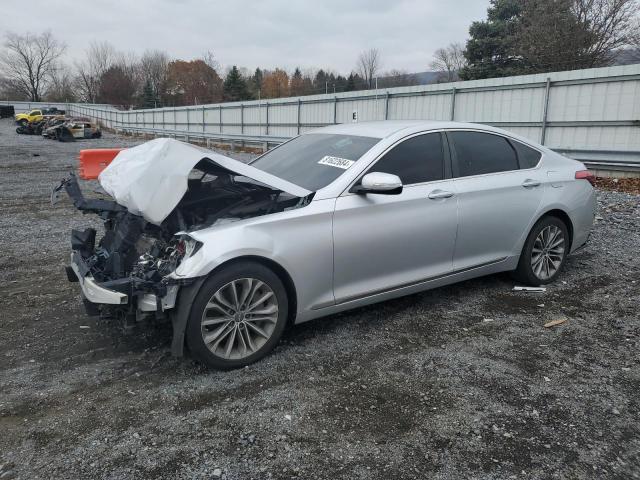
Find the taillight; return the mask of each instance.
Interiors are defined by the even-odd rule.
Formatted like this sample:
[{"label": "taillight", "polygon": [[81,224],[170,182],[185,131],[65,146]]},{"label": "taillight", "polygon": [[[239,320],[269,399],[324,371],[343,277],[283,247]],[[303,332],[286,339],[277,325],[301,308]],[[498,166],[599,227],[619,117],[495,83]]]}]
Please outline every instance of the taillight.
[{"label": "taillight", "polygon": [[575,179],[582,179],[587,180],[590,184],[595,186],[595,175],[591,172],[588,170],[579,170],[581,171],[576,171],[575,175]]}]

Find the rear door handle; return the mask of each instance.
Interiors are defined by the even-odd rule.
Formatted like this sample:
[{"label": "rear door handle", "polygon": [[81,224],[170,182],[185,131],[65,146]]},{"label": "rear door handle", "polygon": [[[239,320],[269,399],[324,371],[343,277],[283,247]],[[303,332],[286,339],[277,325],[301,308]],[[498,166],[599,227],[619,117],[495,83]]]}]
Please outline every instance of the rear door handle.
[{"label": "rear door handle", "polygon": [[449,198],[454,196],[454,193],[452,192],[440,190],[433,190],[428,196],[429,199],[434,199],[432,200],[438,199],[442,199]]},{"label": "rear door handle", "polygon": [[541,182],[537,180],[530,179],[526,179],[522,184],[522,186],[526,188],[530,188],[537,187],[541,185]]}]

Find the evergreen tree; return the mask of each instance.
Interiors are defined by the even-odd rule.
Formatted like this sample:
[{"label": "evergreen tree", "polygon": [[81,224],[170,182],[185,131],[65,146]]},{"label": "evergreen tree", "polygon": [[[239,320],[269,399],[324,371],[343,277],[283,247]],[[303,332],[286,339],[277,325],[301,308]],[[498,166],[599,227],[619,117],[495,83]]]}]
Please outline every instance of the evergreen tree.
[{"label": "evergreen tree", "polygon": [[260,68],[256,68],[254,74],[249,78],[248,85],[249,90],[252,98],[256,99],[261,98],[261,91],[263,86],[264,72]]},{"label": "evergreen tree", "polygon": [[353,73],[350,73],[348,78],[346,84],[344,91],[355,91],[356,89],[356,85],[354,75]]},{"label": "evergreen tree", "polygon": [[345,88],[347,84],[347,80],[344,76],[340,75],[338,75],[335,79],[335,91],[337,92],[341,92],[345,91]]},{"label": "evergreen tree", "polygon": [[466,80],[602,66],[609,64],[616,50],[625,46],[634,32],[632,20],[637,11],[637,2],[633,0],[491,0],[487,13],[487,21],[473,22],[464,54],[469,64],[460,71],[460,77]]},{"label": "evergreen tree", "polygon": [[303,88],[303,79],[302,74],[299,68],[296,68],[293,74],[290,79],[290,96],[299,96],[304,95]]},{"label": "evergreen tree", "polygon": [[250,97],[246,81],[239,72],[238,68],[234,65],[227,75],[223,85],[225,99],[229,101],[240,101],[249,99]]},{"label": "evergreen tree", "polygon": [[146,109],[147,108],[155,108],[157,103],[156,101],[156,97],[154,93],[153,88],[150,81],[148,79],[143,88],[143,94],[142,103],[143,103],[142,107]]},{"label": "evergreen tree", "polygon": [[500,77],[517,74],[521,71],[521,60],[513,53],[514,49],[515,35],[523,4],[522,0],[492,0],[487,12],[487,20],[473,22],[469,31],[470,35],[464,54],[469,64],[460,71],[460,77],[465,80]]},{"label": "evergreen tree", "polygon": [[313,94],[320,94],[325,93],[328,83],[328,77],[324,70],[320,69],[316,74],[313,84],[314,90]]}]

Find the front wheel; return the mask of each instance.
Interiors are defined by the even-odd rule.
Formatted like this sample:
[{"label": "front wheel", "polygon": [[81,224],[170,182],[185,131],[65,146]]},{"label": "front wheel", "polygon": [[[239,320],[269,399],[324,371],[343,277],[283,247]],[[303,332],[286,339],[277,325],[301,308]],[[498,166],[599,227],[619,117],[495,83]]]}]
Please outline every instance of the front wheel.
[{"label": "front wheel", "polygon": [[553,282],[560,273],[565,263],[569,250],[570,239],[567,226],[562,220],[554,216],[546,216],[539,220],[532,229],[525,243],[517,268],[514,273],[515,278],[534,287]]},{"label": "front wheel", "polygon": [[275,347],[284,330],[288,315],[288,300],[286,290],[281,280],[273,271],[261,264],[253,262],[241,262],[223,268],[211,276],[205,283],[196,297],[191,310],[186,333],[188,347],[195,358],[210,367],[222,370],[228,370],[246,366],[264,357]]}]

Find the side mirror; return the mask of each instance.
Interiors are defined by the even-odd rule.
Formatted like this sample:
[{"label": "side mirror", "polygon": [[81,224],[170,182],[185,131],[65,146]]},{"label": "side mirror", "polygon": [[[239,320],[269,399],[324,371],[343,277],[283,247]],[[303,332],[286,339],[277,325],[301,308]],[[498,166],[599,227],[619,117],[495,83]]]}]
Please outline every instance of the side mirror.
[{"label": "side mirror", "polygon": [[395,175],[381,172],[372,172],[365,175],[362,179],[359,185],[354,186],[351,190],[351,192],[361,194],[372,194],[395,195],[400,194],[404,188],[399,177]]}]

